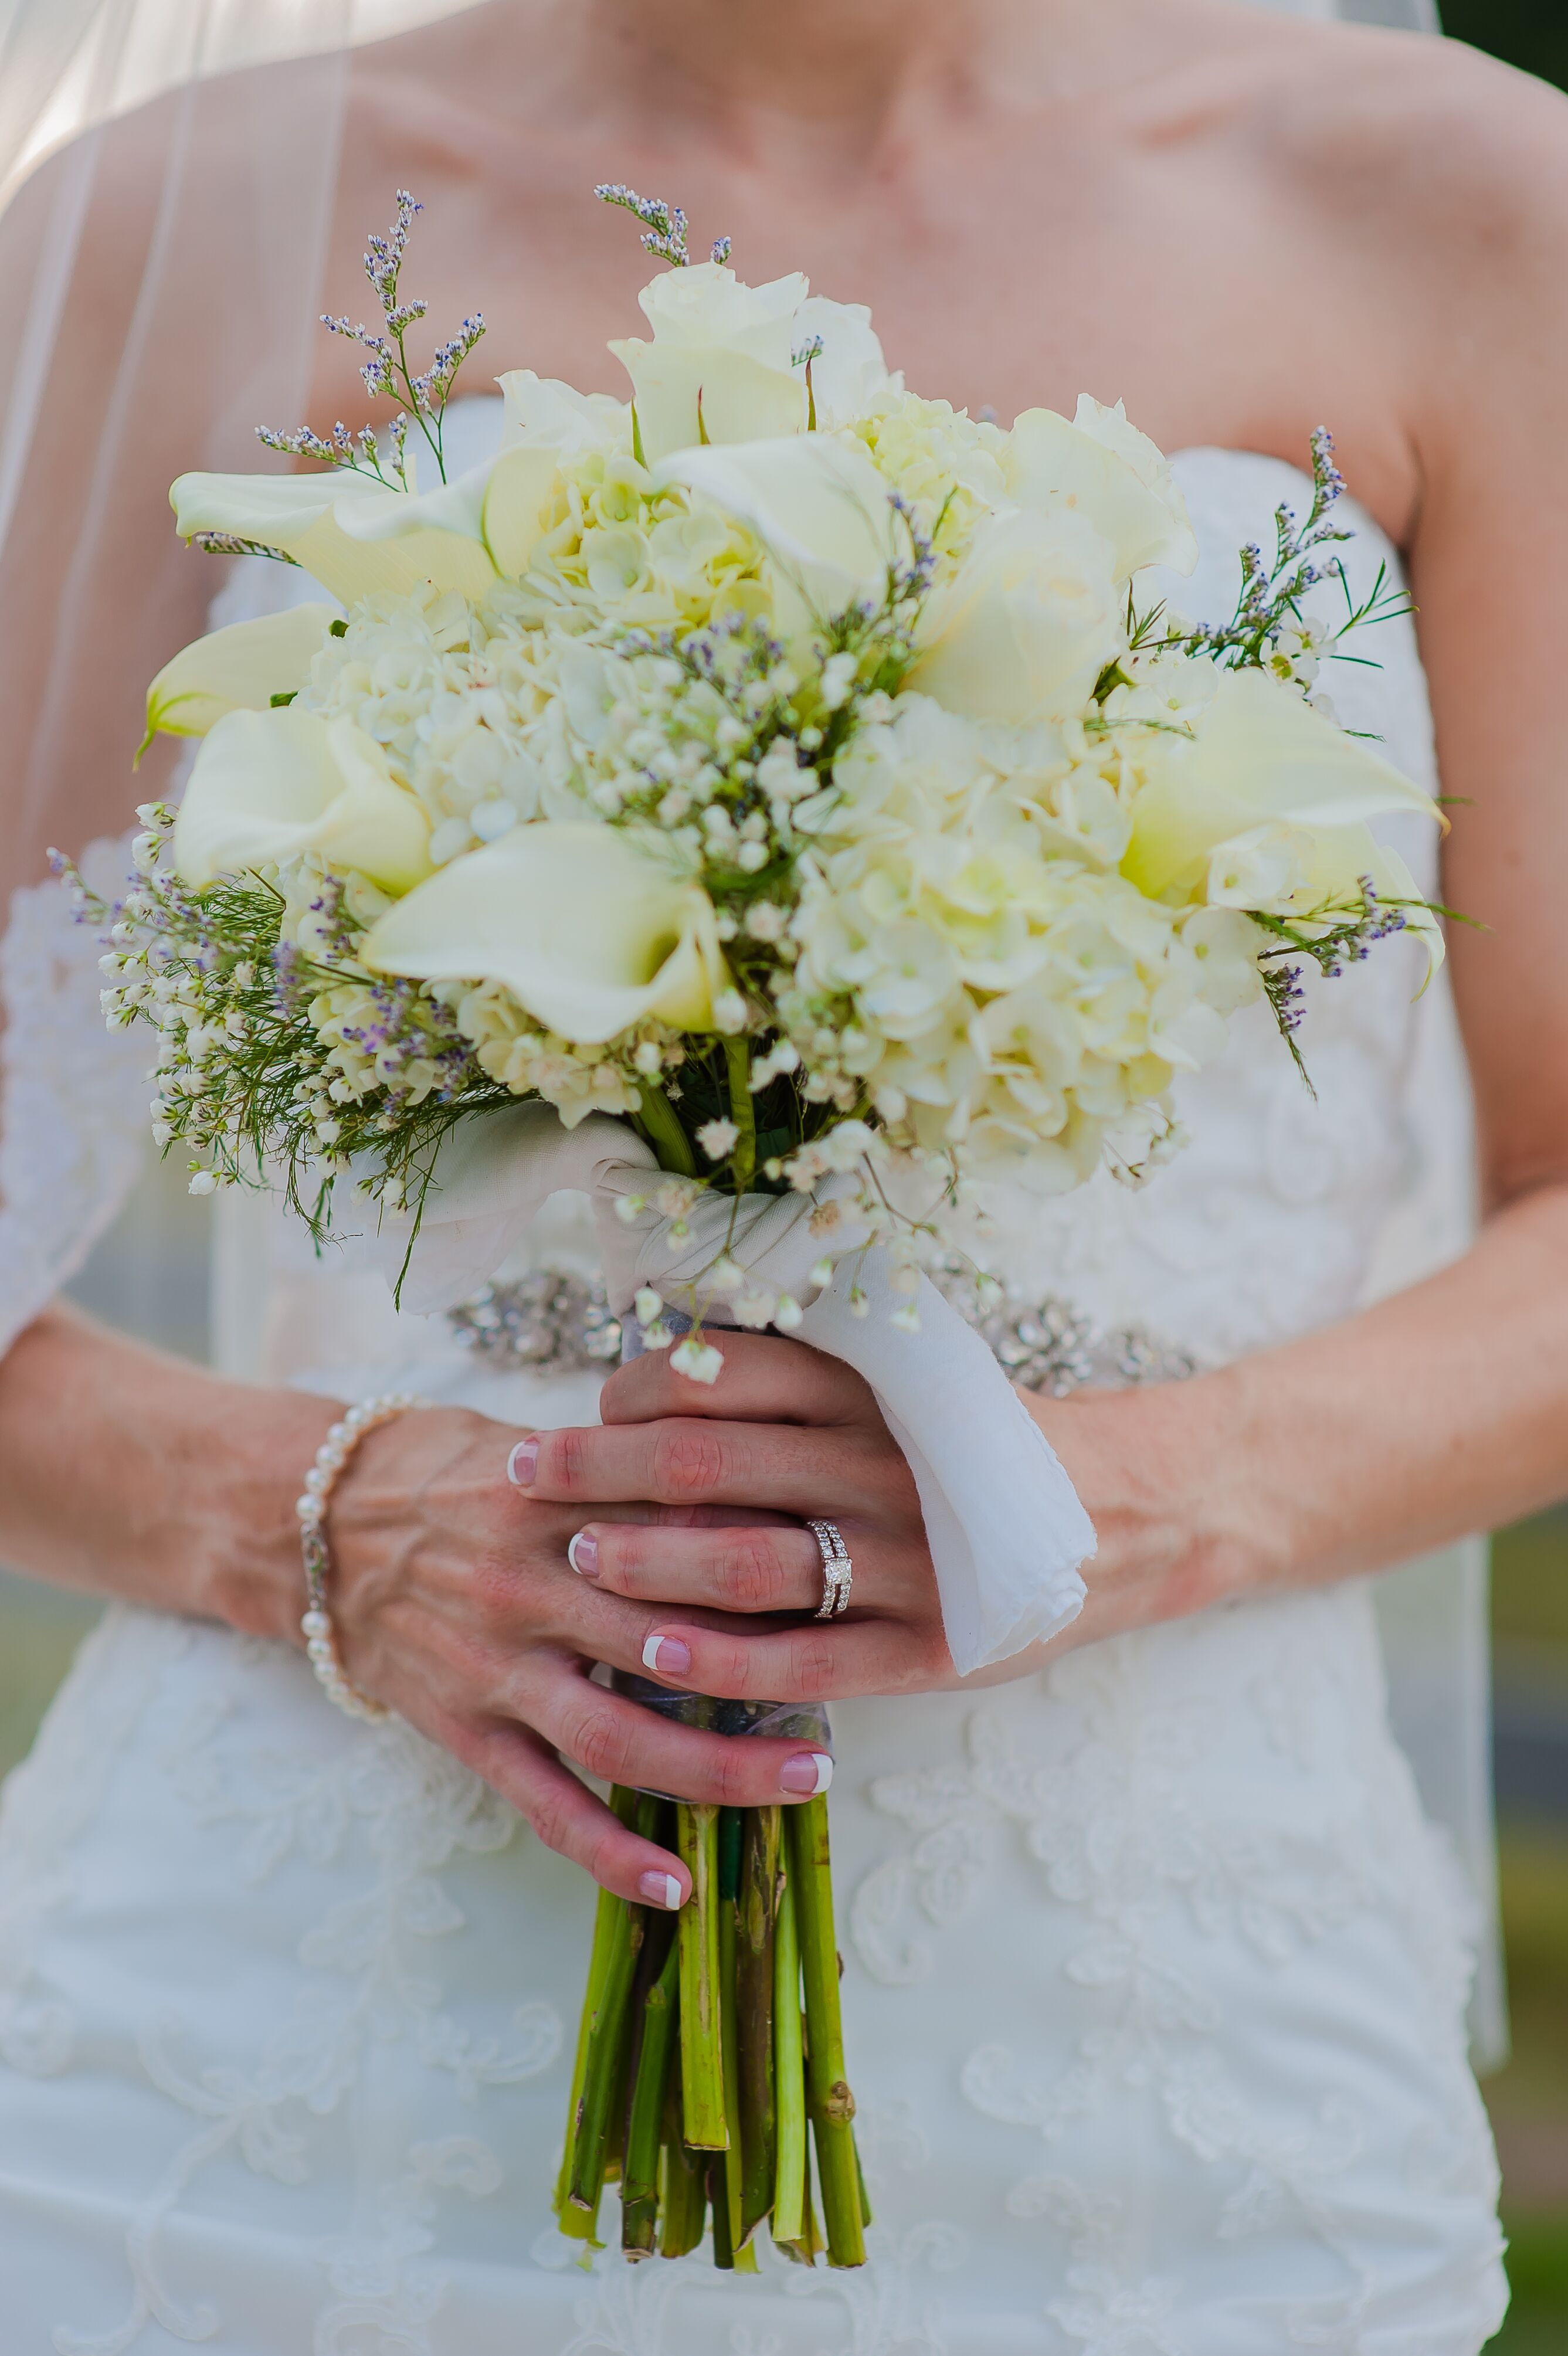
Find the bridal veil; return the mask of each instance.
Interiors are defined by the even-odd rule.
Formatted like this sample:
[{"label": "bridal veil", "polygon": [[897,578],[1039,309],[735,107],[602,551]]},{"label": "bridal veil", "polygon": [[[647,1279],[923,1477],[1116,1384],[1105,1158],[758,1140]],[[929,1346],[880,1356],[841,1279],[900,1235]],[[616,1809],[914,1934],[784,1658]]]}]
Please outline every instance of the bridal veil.
[{"label": "bridal veil", "polygon": [[[75,1272],[119,1209],[145,1152],[145,1048],[132,1037],[109,1038],[97,1017],[96,944],[74,931],[45,858],[50,845],[90,858],[111,881],[127,816],[145,681],[199,628],[223,564],[188,552],[170,529],[166,487],[181,470],[254,468],[256,422],[293,424],[306,413],[350,80],[367,47],[495,0],[0,0],[0,710],[5,711],[5,825],[0,830],[0,1349]],[[1484,1914],[1493,1914],[1484,1542],[1475,1539],[1379,1581],[1392,1712],[1432,1815],[1449,1827]],[[1448,1152],[1423,1157],[1432,1176],[1407,1202],[1380,1271],[1386,1289],[1463,1250],[1472,1216],[1468,1184]],[[1437,30],[1434,0],[1255,0],[1293,15]],[[1487,1941],[1474,2027],[1480,2058],[1496,2059],[1503,2041],[1500,1981]],[[170,757],[160,746],[145,761],[142,798],[166,788]]]}]

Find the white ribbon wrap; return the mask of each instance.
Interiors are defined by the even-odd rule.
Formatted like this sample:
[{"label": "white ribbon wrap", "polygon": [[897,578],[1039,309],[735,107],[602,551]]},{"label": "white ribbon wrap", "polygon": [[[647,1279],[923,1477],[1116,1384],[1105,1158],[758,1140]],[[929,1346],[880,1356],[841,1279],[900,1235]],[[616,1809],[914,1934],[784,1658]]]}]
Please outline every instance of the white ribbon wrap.
[{"label": "white ribbon wrap", "polygon": [[[1086,1594],[1079,1567],[1096,1551],[1095,1531],[1066,1472],[986,1345],[927,1279],[920,1280],[918,1333],[894,1327],[885,1252],[870,1248],[819,1291],[809,1277],[824,1247],[810,1225],[818,1196],[700,1196],[684,1217],[690,1235],[672,1245],[669,1221],[649,1202],[629,1218],[618,1205],[652,1194],[660,1175],[650,1150],[624,1123],[596,1114],[568,1131],[550,1107],[531,1102],[462,1122],[443,1144],[403,1286],[403,1305],[420,1313],[443,1310],[474,1295],[520,1244],[545,1200],[559,1190],[582,1190],[592,1200],[611,1306],[625,1316],[641,1286],[684,1302],[693,1283],[705,1312],[701,1276],[725,1248],[764,1287],[806,1302],[799,1337],[851,1365],[868,1382],[917,1482],[938,1584],[947,1642],[959,1674],[967,1676],[1055,1634],[1079,1614]],[[406,1252],[410,1223],[386,1215],[381,1223],[381,1254],[394,1270]],[[852,1282],[868,1297],[861,1314],[850,1305]]]}]

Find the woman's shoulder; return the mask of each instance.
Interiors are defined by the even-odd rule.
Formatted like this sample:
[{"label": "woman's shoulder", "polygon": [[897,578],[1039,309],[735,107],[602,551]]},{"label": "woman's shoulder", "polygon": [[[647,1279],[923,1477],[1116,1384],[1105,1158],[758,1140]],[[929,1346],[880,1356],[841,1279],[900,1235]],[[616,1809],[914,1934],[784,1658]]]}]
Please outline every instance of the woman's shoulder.
[{"label": "woman's shoulder", "polygon": [[1422,38],[1367,27],[1294,25],[1283,41],[1266,37],[1252,48],[1253,89],[1247,112],[1248,137],[1294,200],[1304,200],[1349,241],[1344,261],[1428,255],[1454,288],[1468,273],[1568,242],[1568,95],[1456,40]]}]

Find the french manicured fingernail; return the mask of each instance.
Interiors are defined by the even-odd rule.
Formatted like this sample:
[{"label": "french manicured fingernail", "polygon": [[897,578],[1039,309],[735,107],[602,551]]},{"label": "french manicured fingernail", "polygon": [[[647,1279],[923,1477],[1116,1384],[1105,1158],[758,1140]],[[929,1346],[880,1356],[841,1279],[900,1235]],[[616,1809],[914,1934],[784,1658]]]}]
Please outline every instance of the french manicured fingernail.
[{"label": "french manicured fingernail", "polygon": [[570,1565],[578,1574],[590,1580],[596,1580],[598,1574],[598,1542],[588,1531],[580,1531],[574,1536],[568,1545],[567,1553]]},{"label": "french manicured fingernail", "polygon": [[535,1477],[540,1444],[536,1434],[520,1441],[511,1449],[507,1464],[507,1472],[510,1483],[521,1488],[531,1488]]},{"label": "french manicured fingernail", "polygon": [[640,1875],[639,1888],[646,1903],[665,1911],[678,1911],[684,1902],[682,1885],[675,1876],[657,1870],[650,1870]]},{"label": "french manicured fingernail", "polygon": [[641,1657],[645,1667],[664,1676],[681,1676],[690,1670],[692,1660],[691,1648],[681,1639],[654,1633],[645,1641]]},{"label": "french manicured fingernail", "polygon": [[826,1752],[814,1751],[798,1754],[784,1764],[779,1772],[780,1785],[786,1792],[806,1797],[819,1796],[827,1791],[832,1779],[833,1761]]}]

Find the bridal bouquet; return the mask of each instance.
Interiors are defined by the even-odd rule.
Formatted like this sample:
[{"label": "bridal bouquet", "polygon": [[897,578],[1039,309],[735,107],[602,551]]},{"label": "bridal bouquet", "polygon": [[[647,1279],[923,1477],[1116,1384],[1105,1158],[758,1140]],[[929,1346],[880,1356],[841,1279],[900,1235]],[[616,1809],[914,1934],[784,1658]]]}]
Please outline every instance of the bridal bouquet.
[{"label": "bridal bouquet", "polygon": [[[133,888],[105,921],[108,1019],[156,1027],[156,1135],[193,1148],[196,1191],[274,1171],[320,1235],[339,1180],[371,1200],[418,1294],[422,1251],[489,1273],[521,1217],[553,1185],[595,1193],[617,1312],[696,1383],[715,1379],[725,1325],[790,1330],[870,1367],[920,1482],[954,1661],[967,1670],[1062,1623],[1091,1533],[1065,1483],[1017,1530],[979,1531],[998,1486],[1047,1480],[1045,1442],[985,1393],[965,1490],[951,1433],[933,1432],[921,1328],[950,1311],[922,1273],[974,1188],[998,1177],[1051,1194],[1109,1169],[1137,1183],[1183,1142],[1171,1087],[1219,1052],[1237,1011],[1265,1001],[1294,1055],[1306,965],[1331,974],[1407,926],[1439,949],[1434,918],[1369,818],[1434,806],[1326,708],[1316,675],[1344,633],[1394,609],[1384,584],[1331,629],[1306,618],[1305,593],[1337,570],[1337,472],[1320,434],[1309,513],[1279,509],[1274,547],[1242,551],[1240,600],[1223,627],[1185,623],[1147,585],[1148,567],[1191,570],[1197,544],[1166,463],[1117,407],[1026,412],[1007,430],[915,394],[886,369],[866,310],[811,296],[800,275],[749,288],[729,269],[727,242],[693,262],[682,213],[610,187],[668,268],[640,295],[650,335],[612,346],[632,380],[629,402],[514,372],[496,456],[448,480],[444,430],[455,376],[484,329],[475,317],[416,374],[406,339],[424,311],[399,285],[414,204],[366,256],[378,323],[326,322],[363,347],[366,385],[403,404],[390,432],[263,434],[314,471],[181,478],[172,498],[187,539],[302,566],[327,598],[204,637],[153,682],[148,728],[201,739],[180,808],[145,807]],[[692,2248],[711,2206],[718,2262],[746,2265],[757,2224],[808,2261],[820,2244],[805,2165],[811,2117],[830,2260],[858,2264],[865,2213],[843,2059],[823,1805],[742,1815],[616,1794],[623,1816],[679,1843],[694,1879],[678,1930],[614,1899],[601,1903],[558,2213],[590,2239],[605,2181],[620,2178],[628,2252]],[[1054,1601],[1038,1601],[1051,1512],[1059,1540]]]}]

